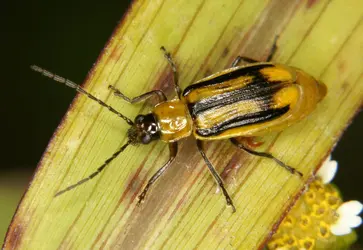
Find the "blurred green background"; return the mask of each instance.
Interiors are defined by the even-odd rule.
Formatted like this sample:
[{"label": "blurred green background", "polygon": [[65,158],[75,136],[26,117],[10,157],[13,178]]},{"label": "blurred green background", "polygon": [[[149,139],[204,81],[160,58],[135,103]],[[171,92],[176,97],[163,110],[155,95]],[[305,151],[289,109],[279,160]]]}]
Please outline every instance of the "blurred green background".
[{"label": "blurred green background", "polygon": [[[5,0],[1,5],[0,15],[1,35],[1,94],[0,103],[1,117],[0,130],[2,141],[1,145],[0,186],[0,245],[2,244],[7,228],[18,203],[26,188],[47,144],[62,118],[75,95],[73,91],[50,81],[29,69],[30,64],[36,64],[78,83],[82,83],[129,4],[129,1],[115,0],[103,1],[87,0],[72,1],[68,0],[58,1],[35,0],[31,1],[18,0],[18,1]],[[333,153],[333,158],[338,160],[340,168],[334,181],[342,191],[345,200],[355,199],[363,202],[363,167],[359,157],[362,155],[363,115],[359,114],[343,136]],[[362,245],[363,230],[359,228],[358,233],[361,237],[358,245]]]}]

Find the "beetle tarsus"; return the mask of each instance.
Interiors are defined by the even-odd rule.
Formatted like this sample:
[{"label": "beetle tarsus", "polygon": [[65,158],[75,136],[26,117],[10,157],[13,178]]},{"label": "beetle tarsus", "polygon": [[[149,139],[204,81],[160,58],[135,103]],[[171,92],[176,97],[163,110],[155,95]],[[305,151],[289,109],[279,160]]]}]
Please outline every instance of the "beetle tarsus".
[{"label": "beetle tarsus", "polygon": [[303,177],[303,174],[299,171],[289,166],[286,167],[289,167],[291,169],[291,173],[297,175],[301,178]]},{"label": "beetle tarsus", "polygon": [[299,177],[303,177],[303,174],[299,171],[294,168],[287,165],[280,160],[273,156],[272,154],[264,152],[258,152],[251,149],[238,142],[235,138],[231,138],[233,139],[230,139],[233,144],[239,148],[253,155],[254,155],[271,159],[273,160],[279,165],[287,170],[292,174],[298,175]]},{"label": "beetle tarsus", "polygon": [[279,37],[279,35],[276,35],[274,39],[273,45],[267,58],[266,61],[269,62],[271,61],[276,52],[278,47],[277,45],[277,41]]},{"label": "beetle tarsus", "polygon": [[236,209],[232,201],[228,195],[227,204],[227,205],[231,207],[232,208],[232,212],[235,213],[236,211]]},{"label": "beetle tarsus", "polygon": [[136,205],[139,207],[141,204],[142,203],[144,202],[144,197],[145,199],[146,191],[144,194],[145,189],[138,197],[138,201]]},{"label": "beetle tarsus", "polygon": [[[299,171],[292,167],[287,165],[283,162],[276,158],[272,155],[268,153],[260,152],[253,151],[253,152],[260,153],[259,157],[260,156],[272,159],[279,165],[286,169],[287,170],[292,174],[298,175],[299,177],[303,177],[303,174]],[[247,151],[246,148],[245,150]]]},{"label": "beetle tarsus", "polygon": [[168,161],[164,164],[164,166],[159,169],[149,180],[147,184],[140,195],[138,196],[139,200],[137,204],[139,206],[144,199],[149,189],[153,184],[168,168],[174,160],[177,154],[178,148],[177,142],[171,142],[173,143],[169,143],[169,147],[170,157]]}]

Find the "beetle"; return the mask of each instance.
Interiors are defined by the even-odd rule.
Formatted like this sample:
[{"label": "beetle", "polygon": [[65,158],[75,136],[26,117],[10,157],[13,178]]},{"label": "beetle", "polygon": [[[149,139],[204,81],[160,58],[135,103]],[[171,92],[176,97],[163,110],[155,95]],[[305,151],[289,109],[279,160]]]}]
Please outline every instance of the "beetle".
[{"label": "beetle", "polygon": [[[117,96],[132,104],[144,101],[153,96],[157,96],[159,100],[151,113],[137,115],[133,121],[68,79],[63,78],[35,65],[31,65],[32,69],[85,95],[117,115],[131,125],[127,133],[128,141],[89,176],[54,194],[58,196],[71,190],[98,175],[122,152],[130,145],[147,144],[156,140],[160,140],[169,144],[170,157],[168,161],[151,177],[138,198],[138,205],[143,201],[148,191],[153,184],[169,167],[176,157],[178,149],[178,141],[192,135],[196,138],[197,147],[209,170],[225,196],[227,205],[232,207],[234,213],[236,210],[220,176],[208,159],[203,149],[203,141],[229,139],[233,144],[251,154],[272,159],[278,164],[292,173],[302,177],[302,173],[294,168],[287,165],[268,152],[258,152],[238,141],[237,137],[248,137],[261,136],[274,131],[280,131],[299,121],[312,112],[326,94],[327,90],[325,85],[300,69],[293,67],[270,62],[277,48],[276,39],[266,62],[259,62],[251,58],[238,56],[233,62],[230,68],[221,71],[204,78],[190,85],[183,91],[179,86],[176,66],[169,52],[163,46],[161,49],[173,72],[174,84],[176,98],[169,101],[161,90],[153,90],[133,98],[129,98],[112,85],[108,87]],[[249,64],[237,66],[243,61]]]}]

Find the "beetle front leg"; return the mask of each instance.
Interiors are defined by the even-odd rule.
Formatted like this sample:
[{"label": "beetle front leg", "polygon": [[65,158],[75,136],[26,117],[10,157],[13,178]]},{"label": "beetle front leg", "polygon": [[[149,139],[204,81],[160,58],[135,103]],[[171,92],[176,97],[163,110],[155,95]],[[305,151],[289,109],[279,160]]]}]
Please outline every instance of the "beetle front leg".
[{"label": "beetle front leg", "polygon": [[236,212],[236,209],[233,203],[233,202],[224,186],[224,184],[221,178],[213,166],[210,162],[208,158],[207,158],[203,149],[203,145],[201,140],[197,140],[197,145],[198,149],[207,165],[208,168],[215,180],[221,189],[226,199],[227,205],[232,207],[233,212]]},{"label": "beetle front leg", "polygon": [[287,165],[278,159],[273,156],[272,154],[264,152],[258,152],[251,149],[245,146],[236,139],[234,138],[230,138],[231,142],[240,149],[242,149],[251,154],[254,155],[267,158],[274,160],[277,164],[289,171],[290,173],[298,175],[299,177],[303,177],[303,174],[299,171],[294,168]]},{"label": "beetle front leg", "polygon": [[139,206],[143,201],[149,189],[153,184],[168,168],[174,160],[177,154],[178,149],[178,145],[177,142],[171,142],[173,143],[169,143],[170,158],[169,159],[164,165],[164,166],[159,169],[149,180],[147,184],[140,195],[139,194],[138,198],[139,199],[137,205]]},{"label": "beetle front leg", "polygon": [[171,67],[173,72],[174,83],[174,87],[178,97],[180,99],[182,92],[179,86],[178,81],[178,75],[176,67],[176,65],[173,60],[170,54],[165,48],[163,45],[160,49],[163,51],[164,55]]},{"label": "beetle front leg", "polygon": [[159,100],[159,102],[158,103],[166,101],[167,99],[164,93],[160,90],[155,90],[148,92],[145,93],[139,96],[132,98],[130,98],[126,96],[119,90],[113,86],[111,85],[110,84],[108,88],[114,91],[114,95],[119,97],[132,104],[144,101],[148,99],[153,96],[157,96]]}]

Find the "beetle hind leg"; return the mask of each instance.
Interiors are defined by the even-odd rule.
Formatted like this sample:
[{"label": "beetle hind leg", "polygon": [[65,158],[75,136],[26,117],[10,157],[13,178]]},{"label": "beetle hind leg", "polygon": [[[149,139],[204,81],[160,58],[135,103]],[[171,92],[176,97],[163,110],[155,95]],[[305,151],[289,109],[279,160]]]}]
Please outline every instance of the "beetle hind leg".
[{"label": "beetle hind leg", "polygon": [[292,174],[298,175],[299,177],[303,177],[303,174],[299,171],[292,167],[287,165],[280,160],[273,156],[272,154],[264,152],[258,152],[251,149],[245,146],[237,140],[234,138],[230,138],[231,142],[240,149],[242,149],[247,152],[253,155],[254,155],[271,159],[273,160],[279,165],[287,170]]},{"label": "beetle hind leg", "polygon": [[277,50],[278,46],[277,45],[277,41],[279,37],[277,34],[274,39],[274,42],[269,54],[266,60],[266,62],[270,62],[275,54]]},{"label": "beetle hind leg", "polygon": [[198,140],[197,141],[197,145],[198,149],[202,156],[209,170],[217,183],[222,190],[223,193],[226,199],[227,205],[232,207],[233,212],[236,212],[236,209],[233,203],[233,202],[224,186],[224,184],[221,178],[213,166],[210,162],[208,158],[207,158],[203,149],[203,146],[202,141]]},{"label": "beetle hind leg", "polygon": [[[237,56],[233,62],[232,61],[231,67],[235,67],[239,65],[242,61],[245,64],[252,63],[256,63],[260,62],[260,61],[247,57],[241,56]],[[278,46],[277,45],[277,41],[279,37],[277,34],[274,39],[273,45],[266,60],[266,62],[270,62],[275,54],[277,50]]]},{"label": "beetle hind leg", "polygon": [[235,67],[239,65],[242,61],[244,64],[253,63],[260,62],[256,60],[248,57],[241,56],[237,56],[233,62],[232,61],[231,67]]}]

